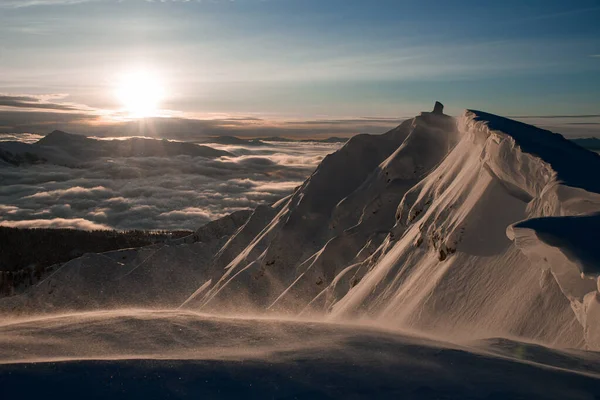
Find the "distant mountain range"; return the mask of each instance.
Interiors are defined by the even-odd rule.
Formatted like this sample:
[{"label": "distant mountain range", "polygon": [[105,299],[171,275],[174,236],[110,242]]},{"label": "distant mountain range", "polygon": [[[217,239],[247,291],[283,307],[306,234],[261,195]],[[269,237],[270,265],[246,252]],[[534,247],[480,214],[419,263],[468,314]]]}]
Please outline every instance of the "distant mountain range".
[{"label": "distant mountain range", "polygon": [[0,165],[11,166],[30,165],[44,163],[49,163],[61,165],[78,165],[82,163],[104,157],[164,157],[184,155],[195,157],[201,157],[214,158],[233,155],[227,151],[215,149],[204,144],[236,145],[243,146],[264,146],[269,142],[303,142],[342,143],[347,142],[347,138],[332,137],[325,139],[315,139],[297,140],[280,137],[270,137],[255,139],[248,139],[231,136],[220,136],[204,140],[199,143],[170,141],[165,139],[134,138],[120,139],[96,139],[76,134],[55,130],[38,141],[32,144],[14,141],[0,142]]},{"label": "distant mountain range", "polygon": [[282,137],[270,137],[246,139],[233,136],[217,136],[202,141],[202,143],[211,144],[209,143],[228,145],[242,145],[259,146],[266,145],[266,142],[301,142],[306,143],[310,142],[325,143],[346,143],[350,138],[331,137],[324,139],[293,139]]},{"label": "distant mountain range", "polygon": [[18,142],[0,142],[0,164],[10,165],[14,166],[47,162],[62,165],[74,165],[104,157],[162,157],[184,155],[195,157],[201,157],[214,158],[233,155],[228,152],[210,147],[187,142],[176,142],[163,139],[134,138],[107,140],[100,140],[56,130],[33,144]]},{"label": "distant mountain range", "polygon": [[[16,141],[0,142],[0,165],[10,166],[29,165],[44,163],[49,163],[61,165],[76,165],[104,157],[164,157],[184,155],[195,157],[201,157],[214,158],[233,155],[227,151],[214,149],[207,144],[250,146],[266,146],[270,142],[289,142],[343,143],[347,142],[349,138],[333,137],[322,139],[293,139],[282,137],[244,138],[233,136],[221,136],[209,138],[198,143],[170,141],[165,139],[134,138],[120,139],[96,139],[76,134],[55,130],[35,143],[31,144]],[[579,138],[570,140],[584,148],[595,151],[600,151],[600,138]]]}]

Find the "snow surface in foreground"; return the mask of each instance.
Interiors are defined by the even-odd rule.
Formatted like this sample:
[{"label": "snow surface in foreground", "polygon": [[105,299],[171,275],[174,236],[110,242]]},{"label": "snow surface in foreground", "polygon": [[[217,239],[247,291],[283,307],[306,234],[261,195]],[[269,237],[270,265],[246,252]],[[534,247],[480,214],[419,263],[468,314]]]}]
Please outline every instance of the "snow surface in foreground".
[{"label": "snow surface in foreground", "polygon": [[590,399],[600,395],[600,355],[596,353],[552,350],[537,345],[497,339],[454,345],[410,335],[376,330],[361,326],[295,320],[252,318],[222,318],[185,311],[159,311],[126,310],[120,311],[75,314],[8,322],[0,324],[0,387],[5,398],[31,398],[51,393],[54,398],[174,398],[201,396],[225,398],[399,398],[417,399],[442,398],[505,398]]}]

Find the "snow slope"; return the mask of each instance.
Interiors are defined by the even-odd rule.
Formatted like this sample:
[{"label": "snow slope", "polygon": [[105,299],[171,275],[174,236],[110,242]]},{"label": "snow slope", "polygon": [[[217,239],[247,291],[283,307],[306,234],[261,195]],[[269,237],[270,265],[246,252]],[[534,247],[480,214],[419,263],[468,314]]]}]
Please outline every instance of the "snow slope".
[{"label": "snow slope", "polygon": [[458,344],[450,344],[405,333],[386,332],[361,326],[308,321],[260,318],[223,318],[183,311],[160,311],[120,310],[122,311],[59,315],[50,317],[0,323],[0,385],[4,397],[21,399],[47,397],[58,398],[285,398],[308,399],[336,398],[479,399],[535,398],[552,399],[592,399],[600,395],[600,357],[593,353],[551,350],[531,344],[499,339]]},{"label": "snow slope", "polygon": [[24,313],[39,312],[49,313],[82,310],[98,310],[134,306],[152,308],[177,307],[189,297],[205,279],[205,273],[212,259],[231,235],[245,223],[250,214],[250,210],[241,210],[205,225],[188,237],[173,240],[166,244],[159,244],[136,249],[126,249],[97,254],[89,253],[68,262],[22,295],[1,299],[0,304],[0,313],[8,317]]},{"label": "snow slope", "polygon": [[135,265],[77,260],[21,297],[0,301],[0,308],[11,313],[131,306],[172,307],[204,312],[245,314],[269,312],[325,318],[332,321],[361,320],[395,329],[414,329],[455,341],[494,337],[518,337],[556,347],[600,349],[600,295],[598,291],[598,260],[593,247],[600,209],[600,183],[595,177],[600,169],[600,157],[548,131],[480,111],[467,111],[457,119],[444,115],[438,107],[436,112],[421,114],[383,135],[358,135],[349,140],[339,151],[326,157],[311,177],[289,197],[273,205],[260,207],[223,236],[202,242],[191,239],[164,248]]},{"label": "snow slope", "polygon": [[[461,337],[465,336],[514,335],[541,340],[552,345],[569,346],[586,345],[597,349],[599,343],[585,333],[597,320],[584,320],[579,313],[583,299],[571,297],[566,290],[570,282],[596,299],[596,283],[579,276],[579,270],[573,265],[566,266],[568,278],[564,279],[554,270],[532,258],[505,233],[514,223],[536,217],[575,215],[596,212],[599,208],[595,184],[589,174],[600,169],[600,157],[571,144],[558,135],[529,126],[480,112],[468,111],[457,121],[461,139],[440,165],[408,193],[398,207],[397,222],[382,252],[372,263],[370,273],[351,291],[330,307],[332,314],[339,317],[351,314],[367,315],[394,324],[435,331],[443,330],[444,335]],[[548,255],[549,260],[556,260],[557,255]],[[561,157],[571,162],[561,163]]]},{"label": "snow slope", "polygon": [[[333,319],[363,318],[394,327],[408,327],[455,338],[513,335],[541,341],[554,346],[598,348],[597,282],[579,272],[594,270],[595,261],[588,256],[567,264],[563,262],[564,254],[580,254],[559,246],[547,251],[549,262],[535,257],[512,234],[521,221],[548,216],[558,217],[555,235],[567,236],[573,232],[562,229],[572,215],[587,215],[600,211],[596,174],[600,169],[600,158],[551,132],[480,112],[468,111],[457,120],[426,112],[380,137],[356,136],[341,151],[327,158],[303,186],[297,190],[277,216],[266,223],[264,230],[226,267],[220,279],[211,278],[211,282],[185,303],[186,307],[203,310],[274,310],[279,312],[324,314]],[[594,222],[578,235],[594,235]],[[582,246],[589,242],[572,236],[574,242]],[[551,268],[553,261],[561,267]]]}]

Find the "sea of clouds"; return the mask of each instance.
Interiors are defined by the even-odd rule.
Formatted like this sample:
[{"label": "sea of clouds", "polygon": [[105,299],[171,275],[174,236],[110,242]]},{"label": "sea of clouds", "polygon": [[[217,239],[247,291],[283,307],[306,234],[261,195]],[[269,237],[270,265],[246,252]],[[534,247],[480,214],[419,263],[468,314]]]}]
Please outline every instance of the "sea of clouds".
[{"label": "sea of clouds", "polygon": [[[168,229],[196,229],[205,223],[240,209],[253,208],[260,204],[275,202],[289,194],[307,178],[326,155],[338,149],[342,145],[327,143],[280,142],[259,146],[235,146],[213,145],[235,156],[212,159],[185,156],[160,157],[108,158],[90,162],[76,168],[47,164],[18,167],[0,167],[0,225],[18,227],[97,229]],[[25,141],[32,141],[37,138],[15,135],[0,138],[0,140],[13,140],[19,136]]]}]

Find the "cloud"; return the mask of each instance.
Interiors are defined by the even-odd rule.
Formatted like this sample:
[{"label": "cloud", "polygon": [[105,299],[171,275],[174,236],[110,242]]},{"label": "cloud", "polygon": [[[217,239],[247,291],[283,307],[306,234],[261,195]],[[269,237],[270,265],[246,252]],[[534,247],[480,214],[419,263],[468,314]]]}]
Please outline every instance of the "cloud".
[{"label": "cloud", "polygon": [[403,119],[387,118],[359,118],[330,120],[282,121],[272,121],[254,118],[240,118],[233,120],[229,118],[219,119],[167,118],[152,118],[134,121],[107,121],[92,112],[79,111],[75,112],[23,111],[15,108],[11,110],[0,110],[0,134],[30,133],[45,134],[55,129],[99,137],[131,137],[136,136],[155,137],[184,140],[194,140],[217,136],[268,137],[277,136],[303,138],[319,138],[335,136],[349,136],[359,133],[382,133],[398,125]]},{"label": "cloud", "polygon": [[586,114],[584,115],[555,115],[537,116],[533,115],[527,116],[529,115],[519,116],[509,116],[509,118],[528,119],[536,118],[537,119],[573,119],[577,119],[596,118],[600,117],[600,114]]},{"label": "cloud", "polygon": [[17,212],[18,212],[19,208],[15,206],[0,205],[0,215],[5,214],[13,214]]},{"label": "cloud", "polygon": [[229,135],[233,136],[256,137],[284,136],[289,137],[318,137],[340,135],[351,135],[362,132],[383,132],[397,125],[398,120],[386,120],[382,121],[362,119],[315,121],[272,121],[254,118],[240,118],[233,120],[229,118],[217,119],[167,118],[153,118],[144,120],[143,123],[136,121],[103,125],[101,134],[112,136],[122,135],[127,136],[133,136],[137,135],[183,139],[194,139],[200,137],[205,137]]},{"label": "cloud", "polygon": [[[117,3],[124,1],[122,0],[0,0],[0,8],[21,8],[37,6],[50,6],[71,5],[96,2]],[[168,2],[173,3],[186,3],[194,0],[140,0],[149,3],[159,2],[164,3]],[[234,0],[220,0],[224,2],[229,2]],[[202,2],[202,0],[195,0],[197,2]],[[212,2],[217,2],[218,0],[212,0]]]},{"label": "cloud", "polygon": [[583,137],[600,137],[600,114],[588,114],[586,115],[560,115],[538,116],[527,116],[511,117],[536,126],[545,129],[559,133],[568,138]]},{"label": "cloud", "polygon": [[92,108],[85,105],[70,103],[62,101],[69,95],[63,94],[29,95],[0,94],[0,134],[35,133],[44,134],[56,129],[72,128],[77,129],[88,127],[101,121],[100,115],[107,111]]},{"label": "cloud", "polygon": [[51,199],[55,200],[60,199],[67,199],[73,197],[79,197],[77,198],[86,197],[94,198],[105,197],[110,197],[112,191],[102,186],[99,186],[91,188],[86,188],[79,186],[78,186],[67,189],[61,189],[43,192],[38,192],[32,195],[24,197],[24,199]]},{"label": "cloud", "polygon": [[0,95],[0,107],[24,108],[31,109],[44,109],[68,111],[73,111],[82,109],[73,105],[57,103],[48,102],[44,100],[44,97],[34,96],[22,96],[4,95]]},{"label": "cloud", "polygon": [[64,226],[94,229],[99,226],[121,229],[195,229],[207,222],[237,210],[255,207],[260,204],[272,203],[289,194],[308,177],[325,155],[338,149],[341,144],[291,142],[255,147],[232,146],[228,147],[235,156],[216,159],[182,156],[165,158],[161,157],[147,157],[100,159],[75,168],[47,164],[24,167],[0,167],[0,224],[25,227]]},{"label": "cloud", "polygon": [[43,135],[23,133],[19,134],[4,134],[0,133],[0,142],[13,141],[17,141],[19,142],[31,144],[36,142],[43,138]]},{"label": "cloud", "polygon": [[93,123],[98,122],[98,116],[86,113],[56,112],[26,111],[28,112],[16,110],[0,110],[0,133],[4,134],[27,133],[47,134],[55,129],[84,131]]},{"label": "cloud", "polygon": [[363,118],[343,119],[324,120],[302,121],[288,121],[284,122],[285,125],[292,126],[310,126],[308,125],[327,126],[345,124],[364,124],[368,122],[373,124],[378,123],[382,123],[387,125],[392,124],[398,125],[402,120],[407,118],[400,119],[398,118],[365,117],[364,117]]},{"label": "cloud", "polygon": [[0,221],[0,226],[20,228],[65,228],[85,230],[107,230],[111,229],[110,227],[102,224],[98,224],[81,218],[70,219],[58,218],[52,219],[41,219],[21,221]]},{"label": "cloud", "polygon": [[195,218],[199,217],[205,219],[210,219],[215,216],[204,209],[195,207],[188,207],[182,210],[176,210],[163,213],[159,214],[159,218],[171,220],[177,220],[182,219],[186,220],[191,218]]},{"label": "cloud", "polygon": [[63,5],[68,5],[98,1],[100,0],[0,0],[0,8],[19,8],[35,6]]},{"label": "cloud", "polygon": [[2,93],[0,97],[0,134],[30,133],[45,134],[56,129],[93,136],[105,137],[126,136],[145,136],[189,140],[203,137],[227,135],[253,137],[283,136],[294,137],[348,135],[365,132],[380,133],[398,125],[401,119],[395,118],[367,117],[363,118],[276,121],[250,116],[228,116],[221,118],[204,119],[169,116],[136,120],[125,120],[118,118],[119,112],[95,108],[85,105],[65,102],[66,94],[27,95]]}]

